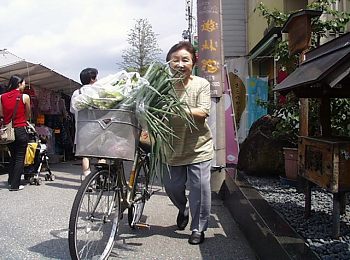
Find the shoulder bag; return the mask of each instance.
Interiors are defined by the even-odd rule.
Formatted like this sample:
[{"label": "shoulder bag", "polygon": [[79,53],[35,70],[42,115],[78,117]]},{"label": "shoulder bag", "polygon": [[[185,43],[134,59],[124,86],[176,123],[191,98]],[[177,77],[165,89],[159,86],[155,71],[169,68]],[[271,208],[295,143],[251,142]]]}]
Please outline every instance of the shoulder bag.
[{"label": "shoulder bag", "polygon": [[0,144],[7,144],[11,143],[15,141],[15,132],[13,126],[13,122],[15,115],[17,111],[18,104],[20,99],[20,96],[18,96],[16,102],[16,103],[12,117],[10,122],[0,128]]}]

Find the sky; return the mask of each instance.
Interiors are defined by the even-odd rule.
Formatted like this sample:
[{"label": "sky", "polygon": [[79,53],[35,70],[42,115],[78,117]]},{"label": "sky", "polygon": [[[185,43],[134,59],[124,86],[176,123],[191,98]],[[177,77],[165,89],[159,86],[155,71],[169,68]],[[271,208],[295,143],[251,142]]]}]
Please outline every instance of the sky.
[{"label": "sky", "polygon": [[161,58],[165,56],[171,46],[182,39],[182,33],[188,26],[185,13],[186,5],[186,0],[0,0],[0,32],[1,36],[0,49],[4,49],[32,63],[39,63],[63,75],[79,82],[79,72],[86,67],[96,67],[99,71],[99,78],[115,73],[120,70],[118,64],[121,60],[122,50],[129,47],[127,40],[127,35],[135,24],[136,19],[144,18],[148,19],[157,37],[158,44],[163,51]]}]

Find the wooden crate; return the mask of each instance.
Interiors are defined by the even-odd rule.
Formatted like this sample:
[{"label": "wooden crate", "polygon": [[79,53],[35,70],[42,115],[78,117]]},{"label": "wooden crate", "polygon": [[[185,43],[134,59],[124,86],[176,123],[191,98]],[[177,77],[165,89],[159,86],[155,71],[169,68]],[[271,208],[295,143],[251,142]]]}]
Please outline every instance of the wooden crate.
[{"label": "wooden crate", "polygon": [[350,138],[340,137],[333,137],[329,138],[319,137],[303,137],[299,137],[298,157],[299,171],[299,175],[325,189],[330,192],[334,193],[350,191]]}]

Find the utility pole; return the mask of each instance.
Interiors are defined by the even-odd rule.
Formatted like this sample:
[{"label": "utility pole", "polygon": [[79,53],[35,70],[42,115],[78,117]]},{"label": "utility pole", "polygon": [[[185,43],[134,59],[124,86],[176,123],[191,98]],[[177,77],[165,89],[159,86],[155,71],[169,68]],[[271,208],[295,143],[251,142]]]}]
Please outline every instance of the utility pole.
[{"label": "utility pole", "polygon": [[205,78],[210,82],[211,88],[212,110],[210,117],[215,117],[210,120],[215,122],[213,125],[215,129],[212,128],[213,132],[215,157],[213,161],[212,170],[212,180],[211,182],[213,191],[219,191],[223,182],[225,177],[225,172],[223,170],[226,165],[225,125],[224,90],[224,65],[223,48],[222,25],[222,9],[221,0],[197,0],[197,10],[199,58],[198,63],[199,71],[199,75]]},{"label": "utility pole", "polygon": [[187,2],[187,6],[188,22],[188,27],[189,37],[189,41],[191,44],[193,40],[192,39],[193,34],[192,29],[192,1],[188,0]]},{"label": "utility pole", "polygon": [[186,19],[188,22],[188,29],[183,31],[182,35],[183,37],[183,39],[187,40],[191,43],[193,43],[193,20],[194,18],[192,12],[193,14],[193,0],[186,0]]}]

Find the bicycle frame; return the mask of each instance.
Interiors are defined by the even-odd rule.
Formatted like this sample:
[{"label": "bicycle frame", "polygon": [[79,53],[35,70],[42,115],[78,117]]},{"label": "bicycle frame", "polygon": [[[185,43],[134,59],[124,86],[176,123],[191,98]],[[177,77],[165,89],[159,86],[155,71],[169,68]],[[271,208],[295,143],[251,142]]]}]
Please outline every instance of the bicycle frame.
[{"label": "bicycle frame", "polygon": [[[119,192],[121,200],[121,212],[124,212],[128,208],[134,203],[143,198],[138,198],[137,200],[133,200],[133,196],[132,192],[135,182],[136,174],[138,170],[137,168],[139,164],[140,160],[145,160],[145,155],[141,153],[145,152],[138,150],[135,153],[135,155],[130,174],[128,181],[125,175],[123,161],[118,159],[113,160],[112,165],[108,164],[97,164],[97,168],[102,167],[100,168],[105,169],[112,173],[116,173],[116,184],[115,188],[117,192]],[[148,179],[147,177],[146,186],[146,190],[148,186]],[[147,190],[147,196],[150,196]]]}]

